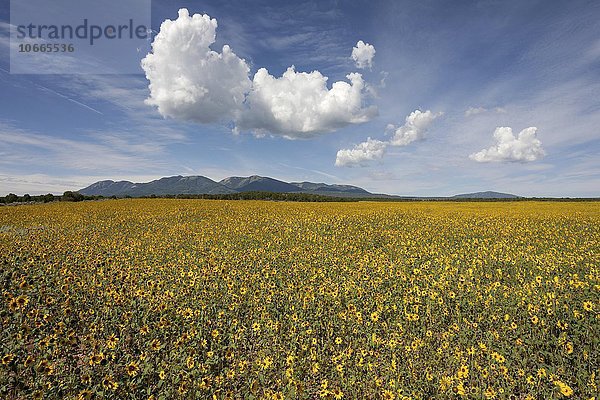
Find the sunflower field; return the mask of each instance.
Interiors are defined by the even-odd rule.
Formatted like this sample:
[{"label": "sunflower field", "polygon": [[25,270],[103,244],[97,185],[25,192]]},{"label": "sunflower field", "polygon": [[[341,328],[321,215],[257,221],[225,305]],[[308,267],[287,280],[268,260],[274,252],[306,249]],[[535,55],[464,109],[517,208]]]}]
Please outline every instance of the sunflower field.
[{"label": "sunflower field", "polygon": [[157,199],[124,199],[75,203],[56,203],[0,208],[0,399],[481,399],[595,399],[600,384],[600,202],[402,202],[310,203]]}]

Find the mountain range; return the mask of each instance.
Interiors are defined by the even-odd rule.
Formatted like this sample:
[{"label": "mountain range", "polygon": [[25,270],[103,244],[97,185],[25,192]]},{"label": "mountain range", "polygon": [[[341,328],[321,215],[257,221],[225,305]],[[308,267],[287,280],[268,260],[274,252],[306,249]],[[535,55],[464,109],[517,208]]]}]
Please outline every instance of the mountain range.
[{"label": "mountain range", "polygon": [[491,191],[480,192],[463,194],[452,196],[453,199],[470,199],[474,198],[481,199],[515,199],[520,197],[512,194],[502,193]]},{"label": "mountain range", "polygon": [[[417,197],[396,196],[381,194],[375,194],[356,186],[307,182],[286,182],[272,178],[254,175],[247,177],[228,177],[218,182],[203,176],[179,176],[165,177],[145,183],[135,183],[128,181],[118,181],[106,180],[100,181],[78,191],[82,195],[108,197],[112,196],[123,197],[127,196],[134,197],[173,195],[184,194],[196,195],[203,194],[229,194],[254,191],[282,193],[309,193],[327,196],[367,198],[371,197],[397,199],[404,198],[408,199]],[[519,198],[511,194],[488,191],[457,195],[450,198],[459,199],[471,198],[476,199],[500,199]]]}]

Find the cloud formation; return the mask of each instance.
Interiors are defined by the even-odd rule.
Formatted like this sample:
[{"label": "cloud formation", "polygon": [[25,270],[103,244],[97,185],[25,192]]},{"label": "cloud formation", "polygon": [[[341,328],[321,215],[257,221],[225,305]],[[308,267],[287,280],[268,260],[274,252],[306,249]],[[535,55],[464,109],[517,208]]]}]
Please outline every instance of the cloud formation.
[{"label": "cloud formation", "polygon": [[444,113],[434,113],[429,110],[423,112],[419,110],[415,110],[405,118],[405,123],[401,126],[388,125],[388,130],[392,131],[393,135],[389,141],[381,141],[368,138],[367,141],[357,144],[351,149],[342,149],[337,152],[335,166],[364,166],[370,161],[383,158],[385,151],[388,146],[405,146],[413,142],[423,139],[427,130],[433,121]]},{"label": "cloud formation", "polygon": [[351,57],[355,62],[356,67],[363,69],[372,67],[372,62],[375,55],[376,51],[373,45],[366,43],[361,40],[359,40],[356,45],[352,50]]},{"label": "cloud formation", "polygon": [[404,125],[397,127],[393,125],[389,125],[387,128],[393,130],[393,135],[390,141],[390,145],[395,146],[405,146],[415,141],[422,140],[428,128],[433,120],[442,115],[442,113],[434,113],[429,110],[423,112],[419,110],[415,110],[410,115],[406,117]]},{"label": "cloud formation", "polygon": [[252,87],[246,102],[247,108],[241,112],[237,122],[241,129],[255,131],[259,133],[271,132],[280,134],[288,138],[301,138],[332,131],[346,125],[367,122],[378,112],[374,107],[362,108],[365,84],[359,72],[346,75],[350,83],[342,81],[335,82],[329,90],[327,86],[327,78],[318,71],[297,73],[292,65],[280,78],[270,75],[267,69],[261,67],[254,76]]},{"label": "cloud formation", "polygon": [[492,109],[488,109],[483,107],[469,107],[465,112],[465,117],[468,117],[484,113],[491,111],[493,111],[497,113],[506,113],[505,109],[501,107],[496,107]]},{"label": "cloud formation", "polygon": [[537,127],[531,127],[524,129],[515,137],[511,127],[497,127],[493,135],[496,142],[496,144],[488,148],[472,154],[468,158],[478,162],[531,162],[543,158],[546,152],[543,150],[541,141],[536,136]]},{"label": "cloud formation", "polygon": [[191,17],[186,9],[180,9],[177,20],[164,20],[152,46],[152,51],[141,62],[149,82],[150,96],[146,103],[157,107],[162,116],[182,120],[204,123],[233,121],[236,130],[250,130],[260,135],[268,133],[292,139],[309,137],[333,131],[347,125],[366,122],[377,114],[376,106],[364,106],[367,89],[360,73],[347,74],[348,81],[335,82],[328,89],[327,78],[318,71],[308,73],[295,71],[293,65],[280,77],[273,76],[264,68],[260,68],[251,80],[249,76],[250,69],[246,61],[238,57],[226,44],[220,53],[209,48],[215,43],[217,22],[206,15],[195,14]]},{"label": "cloud formation", "polygon": [[197,14],[190,16],[187,9],[180,9],[177,20],[165,20],[161,25],[160,30],[152,44],[152,51],[142,61],[142,66],[149,81],[150,96],[146,103],[158,107],[159,113],[165,117],[207,123],[232,118],[235,112],[241,108],[245,99],[245,94],[251,89],[251,83],[248,77],[249,68],[245,61],[237,56],[227,45],[223,46],[221,54],[210,49],[216,38],[217,21],[206,15]]},{"label": "cloud formation", "polygon": [[365,162],[383,158],[386,149],[389,143],[387,142],[372,139],[368,136],[367,141],[357,144],[351,149],[343,149],[338,151],[336,157],[335,166],[353,166],[364,165]]}]

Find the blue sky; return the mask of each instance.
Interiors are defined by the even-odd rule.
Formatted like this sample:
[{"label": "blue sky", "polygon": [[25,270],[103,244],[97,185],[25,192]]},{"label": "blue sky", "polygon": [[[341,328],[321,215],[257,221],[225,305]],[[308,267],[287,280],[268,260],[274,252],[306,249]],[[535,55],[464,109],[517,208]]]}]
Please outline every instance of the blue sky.
[{"label": "blue sky", "polygon": [[[240,101],[238,115],[227,109],[210,122],[202,100],[181,108],[179,101],[152,93],[142,67],[136,75],[10,75],[9,48],[9,1],[0,0],[0,196],[10,192],[36,194],[78,189],[102,179],[145,181],[169,175],[204,175],[216,180],[229,176],[265,175],[284,180],[355,184],[371,191],[405,195],[444,195],[483,190],[496,190],[528,196],[600,196],[600,23],[599,1],[322,1],[306,2],[256,1],[152,1],[152,29],[158,32],[164,19],[177,20],[179,8],[188,8],[189,14],[204,13],[217,20],[216,41],[209,47],[221,56],[225,43],[235,52],[231,61],[249,69],[239,89],[244,93],[256,92]],[[333,82],[347,82],[340,90],[351,89],[348,73],[361,73],[364,88],[359,92],[327,93],[338,100],[314,121],[310,112],[276,119],[270,114],[284,93],[295,102],[310,102],[314,74],[296,85],[281,77],[292,64],[295,78],[315,70],[328,78],[326,90],[331,91]],[[188,68],[190,84],[215,86],[214,94],[229,88],[227,69],[196,70],[198,62],[190,51],[182,55],[169,48],[181,38],[165,31],[166,42],[154,59],[153,86],[174,94],[172,64]],[[360,39],[375,49],[370,68],[359,68],[350,55]],[[254,76],[262,67],[269,71],[263,84]],[[346,161],[335,163],[340,150],[348,150]],[[424,120],[407,118],[416,110],[423,112]],[[494,136],[499,127],[511,127],[514,137],[502,130]],[[531,126],[535,130],[517,135]]]}]

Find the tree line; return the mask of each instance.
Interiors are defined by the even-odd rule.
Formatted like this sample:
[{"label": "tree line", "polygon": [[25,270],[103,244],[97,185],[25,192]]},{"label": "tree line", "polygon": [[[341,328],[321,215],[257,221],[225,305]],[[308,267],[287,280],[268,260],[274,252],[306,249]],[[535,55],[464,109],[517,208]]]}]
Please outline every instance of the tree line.
[{"label": "tree line", "polygon": [[[345,202],[368,201],[392,202],[407,201],[442,201],[465,202],[487,202],[540,201],[598,201],[600,198],[512,198],[506,199],[438,198],[396,198],[390,197],[382,198],[368,197],[362,198],[326,196],[308,193],[282,193],[254,191],[225,194],[203,194],[151,195],[140,197],[141,198],[195,199],[222,200],[255,200],[278,201],[315,202]],[[26,203],[47,203],[56,201],[77,202],[87,200],[96,200],[126,198],[133,198],[129,196],[104,196],[96,195],[92,196],[84,195],[76,191],[66,191],[61,195],[54,195],[50,193],[43,195],[33,195],[25,194],[21,196],[12,193],[0,198],[0,205]]]},{"label": "tree line", "polygon": [[25,194],[21,196],[11,193],[3,197],[0,196],[0,204],[36,203],[47,203],[57,201],[67,201],[74,202],[86,200],[96,200],[103,199],[103,196],[86,196],[77,192],[67,191],[60,195],[55,195],[50,193],[42,195],[35,195]]},{"label": "tree line", "polygon": [[326,196],[308,193],[285,193],[256,191],[243,192],[224,194],[189,194],[163,195],[159,196],[155,195],[144,196],[143,198],[159,198],[194,199],[225,200],[257,200],[280,201],[315,202],[348,202],[357,201],[360,199],[351,198]]},{"label": "tree line", "polygon": [[[358,199],[334,197],[305,193],[284,193],[262,192],[241,192],[243,193],[221,194],[201,194],[151,195],[140,197],[143,198],[160,198],[183,199],[199,199],[222,200],[259,200],[282,201],[315,202],[326,202],[357,201]],[[125,198],[131,198],[131,196],[121,196],[123,197],[111,196],[107,197],[98,195],[88,196],[75,191],[67,191],[60,195],[54,195],[50,193],[43,195],[33,195],[25,194],[21,196],[11,193],[6,196],[0,198],[0,204],[37,203],[47,203],[55,201],[77,202],[87,200],[95,200]]]}]

